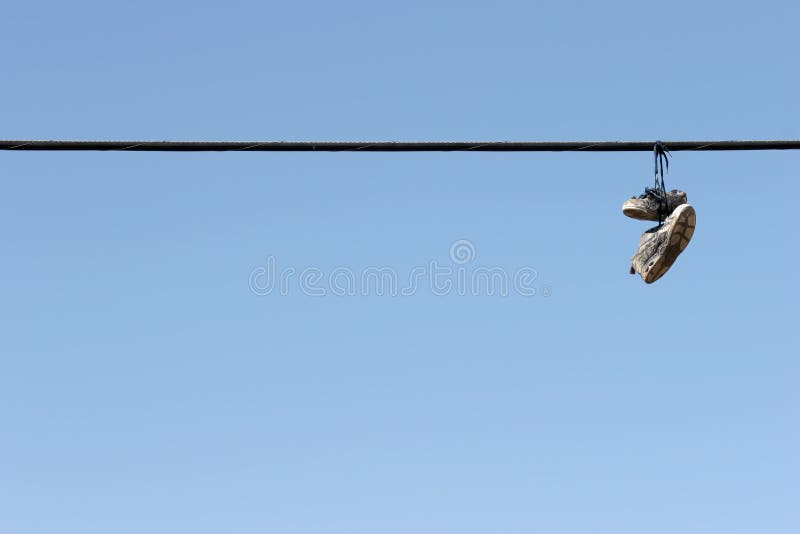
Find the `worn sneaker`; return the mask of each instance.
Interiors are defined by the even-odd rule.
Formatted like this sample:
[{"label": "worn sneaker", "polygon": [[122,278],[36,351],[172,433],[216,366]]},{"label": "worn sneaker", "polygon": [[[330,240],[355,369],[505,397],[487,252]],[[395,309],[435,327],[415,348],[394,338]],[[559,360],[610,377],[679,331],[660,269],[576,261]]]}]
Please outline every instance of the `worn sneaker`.
[{"label": "worn sneaker", "polygon": [[688,204],[682,204],[676,208],[663,224],[648,230],[642,234],[637,252],[632,258],[630,272],[632,274],[638,273],[647,284],[653,283],[665,274],[679,255],[687,246],[694,232],[696,223],[696,214],[694,208]]},{"label": "worn sneaker", "polygon": [[622,208],[623,214],[634,219],[660,221],[659,215],[666,217],[670,214],[680,205],[686,204],[687,200],[686,192],[675,190],[664,193],[655,189],[650,188],[646,188],[644,194],[638,197],[634,197],[624,202]]}]

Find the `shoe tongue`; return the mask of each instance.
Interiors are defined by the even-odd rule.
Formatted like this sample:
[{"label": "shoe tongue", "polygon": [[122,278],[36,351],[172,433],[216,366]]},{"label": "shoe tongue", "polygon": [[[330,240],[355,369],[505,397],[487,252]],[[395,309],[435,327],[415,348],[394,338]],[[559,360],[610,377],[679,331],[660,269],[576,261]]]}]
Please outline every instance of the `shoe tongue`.
[{"label": "shoe tongue", "polygon": [[668,199],[667,195],[664,191],[653,189],[647,188],[647,196],[655,200],[660,205],[659,211],[664,211],[668,210]]}]

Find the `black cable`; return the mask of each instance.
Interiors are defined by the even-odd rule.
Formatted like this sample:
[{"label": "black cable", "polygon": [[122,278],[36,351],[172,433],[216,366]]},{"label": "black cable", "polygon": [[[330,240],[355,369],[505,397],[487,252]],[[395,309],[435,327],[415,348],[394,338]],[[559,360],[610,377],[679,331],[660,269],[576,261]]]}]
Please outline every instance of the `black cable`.
[{"label": "black cable", "polygon": [[[403,142],[393,141],[364,142],[342,141],[271,141],[259,142],[237,141],[76,141],[54,140],[0,140],[0,150],[33,151],[127,151],[188,152],[222,151],[285,152],[311,151],[414,152],[452,151],[509,152],[536,152],[540,151],[555,152],[572,151],[597,152],[653,151],[653,141],[611,141],[591,142],[571,141],[551,142],[533,141],[529,142],[521,141],[462,142],[440,141]],[[800,140],[764,140],[732,141],[664,141],[671,151],[794,150],[800,149]]]}]

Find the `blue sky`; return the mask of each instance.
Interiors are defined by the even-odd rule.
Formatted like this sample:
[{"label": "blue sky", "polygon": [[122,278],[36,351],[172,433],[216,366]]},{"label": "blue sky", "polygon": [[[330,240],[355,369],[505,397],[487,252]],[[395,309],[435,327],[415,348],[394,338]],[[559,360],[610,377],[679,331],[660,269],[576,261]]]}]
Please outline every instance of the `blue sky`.
[{"label": "blue sky", "polygon": [[[622,217],[620,204],[652,182],[652,154],[336,153],[302,154],[15,153],[1,153],[0,271],[0,531],[10,533],[373,533],[481,533],[798,532],[800,462],[796,212],[800,155],[792,152],[674,153],[666,185],[686,190],[699,218],[695,238],[667,276],[650,287],[628,273],[629,259],[648,224]],[[551,3],[377,2],[73,2],[9,3],[1,18],[3,138],[249,140],[625,140],[800,138],[797,3]],[[467,239],[476,253],[463,268],[535,269],[535,295],[436,294],[423,283],[413,295],[308,296],[295,284],[283,294],[256,295],[248,281],[272,256],[280,268],[319,270],[389,268],[403,278],[431,261],[457,270],[449,248]]]}]

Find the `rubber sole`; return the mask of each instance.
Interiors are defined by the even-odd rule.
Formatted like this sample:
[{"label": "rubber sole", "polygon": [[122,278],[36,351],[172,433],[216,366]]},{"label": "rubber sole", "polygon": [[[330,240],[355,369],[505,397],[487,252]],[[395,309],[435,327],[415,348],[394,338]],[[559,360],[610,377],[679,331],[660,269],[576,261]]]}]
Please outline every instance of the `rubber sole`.
[{"label": "rubber sole", "polygon": [[622,211],[625,216],[638,220],[653,221],[658,221],[658,214],[647,210],[643,210],[636,207],[630,206],[627,207],[623,205]]},{"label": "rubber sole", "polygon": [[646,266],[643,278],[645,282],[649,284],[655,282],[666,273],[678,257],[687,247],[694,233],[696,224],[696,214],[694,209],[691,205],[685,204],[677,207],[673,214],[677,220],[671,226],[666,239],[667,243],[663,252],[659,255]]}]

